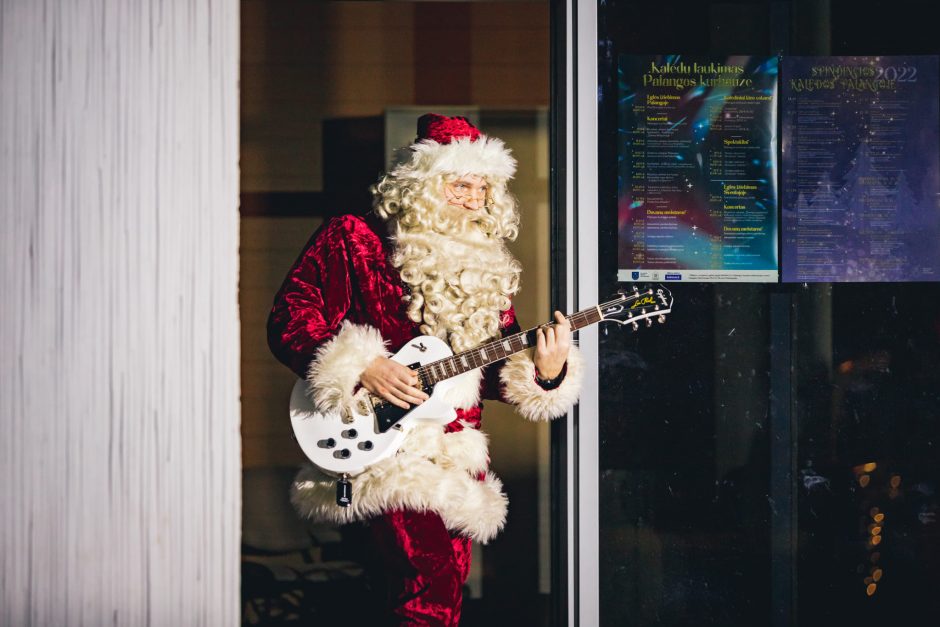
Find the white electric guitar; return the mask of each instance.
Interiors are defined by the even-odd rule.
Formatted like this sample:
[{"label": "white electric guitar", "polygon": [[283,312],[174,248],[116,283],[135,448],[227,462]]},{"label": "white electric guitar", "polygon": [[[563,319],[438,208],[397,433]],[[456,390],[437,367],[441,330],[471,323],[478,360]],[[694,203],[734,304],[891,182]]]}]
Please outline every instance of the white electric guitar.
[{"label": "white electric guitar", "polygon": [[[456,410],[443,400],[456,376],[504,359],[515,353],[535,346],[536,328],[494,340],[455,355],[444,341],[434,336],[419,336],[408,342],[391,359],[417,371],[422,389],[431,396],[421,404],[406,410],[370,394],[368,403],[356,404],[347,414],[318,412],[308,397],[307,381],[298,380],[293,389],[290,401],[290,415],[294,436],[307,457],[324,472],[342,478],[337,500],[342,505],[348,505],[348,499],[341,498],[343,490],[349,491],[346,477],[357,475],[370,466],[396,453],[410,427],[422,422],[449,423],[456,417]],[[653,289],[620,293],[612,300],[568,316],[572,331],[603,321],[631,324],[635,331],[642,319],[650,327],[654,318],[663,323],[671,310],[673,299],[668,289],[658,286]]]}]

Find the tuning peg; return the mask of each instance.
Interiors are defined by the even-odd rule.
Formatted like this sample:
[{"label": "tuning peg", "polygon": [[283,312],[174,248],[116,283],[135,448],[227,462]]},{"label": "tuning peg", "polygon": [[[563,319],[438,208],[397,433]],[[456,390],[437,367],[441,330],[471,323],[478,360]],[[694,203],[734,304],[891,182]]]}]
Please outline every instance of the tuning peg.
[{"label": "tuning peg", "polygon": [[637,294],[639,293],[639,289],[638,286],[634,285],[632,287],[632,291]]},{"label": "tuning peg", "polygon": [[637,331],[639,328],[639,326],[637,322],[636,321],[632,321],[631,324],[633,331]]},{"label": "tuning peg", "polygon": [[665,315],[664,314],[660,314],[657,318],[657,320],[660,324],[665,323],[666,319]]},{"label": "tuning peg", "polygon": [[651,327],[653,322],[651,318],[646,318],[646,324],[647,328]]}]

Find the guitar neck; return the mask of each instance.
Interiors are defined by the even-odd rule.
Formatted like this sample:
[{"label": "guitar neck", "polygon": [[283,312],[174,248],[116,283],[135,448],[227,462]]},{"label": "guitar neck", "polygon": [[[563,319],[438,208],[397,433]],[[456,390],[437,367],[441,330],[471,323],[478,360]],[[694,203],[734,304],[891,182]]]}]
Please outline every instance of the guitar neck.
[{"label": "guitar neck", "polygon": [[[524,331],[485,343],[477,347],[425,365],[418,369],[418,373],[427,387],[444,380],[507,358],[514,354],[535,346],[538,329],[546,325],[541,325]],[[610,302],[583,310],[566,317],[573,331],[598,323],[603,319],[601,311],[606,306],[619,301]]]}]

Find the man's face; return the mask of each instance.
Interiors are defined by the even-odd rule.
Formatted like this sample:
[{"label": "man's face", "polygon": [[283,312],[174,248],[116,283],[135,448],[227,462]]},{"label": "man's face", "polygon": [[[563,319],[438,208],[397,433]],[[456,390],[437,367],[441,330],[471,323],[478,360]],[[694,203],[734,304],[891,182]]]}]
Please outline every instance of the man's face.
[{"label": "man's face", "polygon": [[477,210],[487,205],[488,185],[483,177],[475,175],[464,175],[451,182],[446,183],[444,187],[444,196],[449,205],[463,208],[469,210]]}]

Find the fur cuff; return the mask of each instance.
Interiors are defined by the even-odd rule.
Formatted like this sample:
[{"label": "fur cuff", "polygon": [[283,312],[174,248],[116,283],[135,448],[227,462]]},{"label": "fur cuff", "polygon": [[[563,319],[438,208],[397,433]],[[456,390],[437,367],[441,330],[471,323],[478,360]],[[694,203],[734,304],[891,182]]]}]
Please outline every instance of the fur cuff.
[{"label": "fur cuff", "polygon": [[367,325],[357,325],[346,321],[342,325],[338,333],[321,347],[309,367],[307,377],[312,401],[319,411],[326,413],[336,411],[350,406],[361,374],[375,358],[382,356],[387,357],[391,355],[386,349],[385,342],[377,329]]},{"label": "fur cuff", "polygon": [[580,393],[584,369],[583,360],[577,348],[572,346],[569,351],[566,376],[557,388],[550,390],[545,390],[539,386],[535,379],[535,365],[528,351],[518,353],[509,358],[500,372],[500,379],[504,386],[504,396],[507,401],[515,405],[518,413],[530,420],[547,420],[566,415],[577,402]]},{"label": "fur cuff", "polygon": [[450,388],[443,394],[443,398],[448,404],[456,409],[469,409],[478,406],[480,403],[482,378],[482,369],[478,368],[457,376],[452,379]]},{"label": "fur cuff", "polygon": [[344,509],[335,504],[335,479],[310,466],[300,471],[292,488],[292,502],[300,514],[319,522],[341,524],[368,519],[392,510],[433,511],[440,515],[447,529],[485,544],[501,530],[505,523],[507,501],[498,478],[485,470],[487,462],[486,434],[471,428],[445,435],[440,425],[420,425],[409,432],[399,453],[376,464],[352,479],[352,504]]}]

